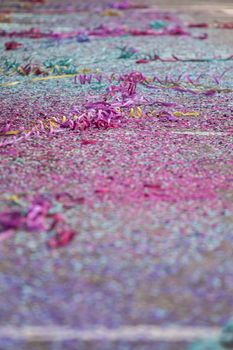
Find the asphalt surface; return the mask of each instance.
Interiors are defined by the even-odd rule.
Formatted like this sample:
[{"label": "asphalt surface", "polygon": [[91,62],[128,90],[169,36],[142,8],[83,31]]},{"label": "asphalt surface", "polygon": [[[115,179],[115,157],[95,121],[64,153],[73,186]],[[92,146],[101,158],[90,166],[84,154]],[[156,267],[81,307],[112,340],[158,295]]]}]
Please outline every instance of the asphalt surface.
[{"label": "asphalt surface", "polygon": [[[195,1],[152,1],[149,8],[125,11],[119,20],[121,25],[138,28],[158,18],[158,12],[168,12],[187,27],[188,23],[209,23],[209,28],[192,28],[192,36],[157,36],[91,37],[90,43],[54,42],[45,39],[13,38],[24,45],[17,51],[5,51],[4,44],[11,39],[0,36],[1,72],[1,124],[12,120],[13,129],[32,128],[39,118],[68,115],[71,107],[80,106],[90,98],[99,100],[110,83],[104,81],[102,89],[76,84],[73,78],[37,80],[32,77],[2,72],[4,59],[40,64],[50,59],[71,58],[82,69],[87,68],[107,75],[124,74],[137,70],[148,76],[158,75],[164,82],[166,74],[172,79],[180,75],[196,78],[202,74],[198,85],[190,84],[195,93],[187,93],[168,89],[146,90],[144,86],[138,86],[138,94],[166,104],[155,106],[156,114],[168,109],[174,115],[171,120],[154,117],[129,118],[117,128],[103,129],[91,128],[84,131],[36,135],[1,148],[0,188],[1,196],[1,213],[16,213],[22,216],[37,205],[50,213],[44,217],[47,226],[55,216],[64,231],[75,232],[75,238],[59,249],[50,249],[49,243],[57,228],[37,230],[35,226],[6,226],[1,215],[2,232],[10,237],[0,240],[0,349],[39,350],[83,349],[94,350],[186,350],[199,336],[194,333],[199,328],[200,339],[215,336],[220,328],[232,317],[233,293],[232,236],[233,232],[232,149],[233,130],[232,101],[233,61],[225,59],[233,54],[233,29],[215,29],[216,23],[233,22],[233,5],[229,2]],[[119,19],[114,16],[102,16],[90,8],[84,12],[52,13],[37,13],[19,6],[17,11],[15,3],[3,1],[1,5],[5,12],[0,29],[21,31],[36,27],[43,31],[70,32],[79,27],[93,27],[103,23],[107,26]],[[193,61],[136,63],[134,59],[118,59],[118,48],[125,46],[136,48],[140,55],[153,50],[162,57],[209,58],[206,62]],[[175,327],[174,338],[163,336],[169,327]],[[73,332],[59,339],[64,327]],[[196,38],[204,32],[209,35],[206,40]],[[116,331],[115,338],[108,335],[108,329]],[[6,19],[13,7],[10,24]],[[143,113],[149,108],[140,102]],[[105,334],[97,335],[102,326]],[[38,333],[29,327],[40,327]],[[214,94],[204,93],[217,88]],[[9,220],[17,222],[15,214]],[[215,81],[224,72],[220,82]],[[137,326],[144,326],[143,331],[138,330]],[[126,327],[132,327],[129,335]],[[82,331],[88,334],[82,339]]]}]

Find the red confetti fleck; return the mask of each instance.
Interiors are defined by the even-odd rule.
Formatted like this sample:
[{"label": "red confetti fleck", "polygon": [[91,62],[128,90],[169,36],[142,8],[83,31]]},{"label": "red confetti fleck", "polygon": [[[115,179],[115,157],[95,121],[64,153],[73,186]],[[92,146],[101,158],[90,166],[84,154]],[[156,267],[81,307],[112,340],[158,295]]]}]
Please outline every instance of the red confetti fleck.
[{"label": "red confetti fleck", "polygon": [[49,240],[47,243],[47,244],[50,249],[55,249],[66,246],[67,244],[73,240],[75,236],[75,232],[74,231],[68,230],[69,231],[58,232],[56,235],[49,239]]},{"label": "red confetti fleck", "polygon": [[139,64],[144,64],[149,63],[149,60],[147,59],[139,59],[141,60],[137,60],[136,63]]},{"label": "red confetti fleck", "polygon": [[233,29],[233,23],[219,23],[217,26],[217,28],[222,29]]},{"label": "red confetti fleck", "polygon": [[81,145],[95,145],[97,142],[98,141],[92,140],[82,140],[81,143]]},{"label": "red confetti fleck", "polygon": [[191,23],[187,26],[190,28],[207,28],[210,26],[206,23]]},{"label": "red confetti fleck", "polygon": [[9,42],[6,42],[5,45],[5,49],[8,50],[15,50],[21,47],[22,45],[23,44],[13,41]]}]

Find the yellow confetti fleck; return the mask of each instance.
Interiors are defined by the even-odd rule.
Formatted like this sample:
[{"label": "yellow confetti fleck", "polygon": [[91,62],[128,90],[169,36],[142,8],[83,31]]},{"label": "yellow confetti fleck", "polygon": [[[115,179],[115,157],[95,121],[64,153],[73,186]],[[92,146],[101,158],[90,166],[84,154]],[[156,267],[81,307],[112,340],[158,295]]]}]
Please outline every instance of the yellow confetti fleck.
[{"label": "yellow confetti fleck", "polygon": [[177,117],[182,116],[191,116],[189,117],[193,116],[197,116],[201,113],[197,112],[193,112],[195,111],[191,112],[185,112],[187,113],[179,111],[176,111],[172,114],[175,114],[173,115]]},{"label": "yellow confetti fleck", "polygon": [[54,79],[59,79],[72,77],[78,74],[65,74],[63,75],[55,76],[51,76],[36,78],[32,78],[31,81],[40,81]]},{"label": "yellow confetti fleck", "polygon": [[143,113],[140,107],[135,107],[137,108],[131,108],[130,111],[130,117],[138,117],[138,118],[142,117]]},{"label": "yellow confetti fleck", "polygon": [[59,125],[56,124],[58,123],[53,120],[49,120],[50,126],[51,126],[55,128]]},{"label": "yellow confetti fleck", "polygon": [[9,86],[13,86],[19,84],[19,82],[12,82],[10,83],[6,83],[0,84],[0,86],[4,86],[2,87]]},{"label": "yellow confetti fleck", "polygon": [[103,16],[122,16],[122,12],[114,9],[108,9],[103,12],[102,13]]},{"label": "yellow confetti fleck", "polygon": [[7,196],[7,200],[14,201],[12,202],[19,203],[20,199],[18,196],[19,195],[12,195],[8,197]]},{"label": "yellow confetti fleck", "polygon": [[[87,74],[92,72],[92,70],[88,68],[83,68],[79,70],[80,73]],[[75,75],[77,75],[76,73]]]},{"label": "yellow confetti fleck", "polygon": [[2,136],[6,136],[17,135],[22,132],[19,130],[10,130],[12,131],[8,131],[1,133],[0,134]]}]

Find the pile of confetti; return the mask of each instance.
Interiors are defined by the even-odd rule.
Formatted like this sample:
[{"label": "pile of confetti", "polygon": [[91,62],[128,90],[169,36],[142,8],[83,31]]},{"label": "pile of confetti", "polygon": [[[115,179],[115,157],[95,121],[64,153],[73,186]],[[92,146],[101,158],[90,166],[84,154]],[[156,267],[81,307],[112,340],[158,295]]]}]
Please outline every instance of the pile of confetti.
[{"label": "pile of confetti", "polygon": [[[2,0],[0,6],[0,162],[0,349],[35,349],[36,345],[6,337],[1,338],[1,326],[13,327],[58,325],[82,329],[90,329],[101,326],[116,329],[122,326],[135,325],[221,327],[232,317],[233,294],[232,265],[233,211],[233,49],[232,44],[233,22],[220,22],[207,16],[206,22],[200,22],[197,15],[160,8],[155,1],[76,1],[35,0],[12,1]],[[55,342],[49,349],[62,349],[179,350],[186,349],[187,344],[163,342],[153,343],[140,339],[135,343],[125,341],[110,343],[103,340],[91,345],[84,341]],[[191,349],[203,349],[199,343]]]}]

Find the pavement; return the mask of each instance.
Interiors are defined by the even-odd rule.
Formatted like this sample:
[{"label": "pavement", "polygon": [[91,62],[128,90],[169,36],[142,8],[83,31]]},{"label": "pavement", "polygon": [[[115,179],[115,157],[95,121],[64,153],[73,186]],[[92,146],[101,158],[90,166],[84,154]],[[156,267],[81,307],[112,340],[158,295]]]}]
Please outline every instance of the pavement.
[{"label": "pavement", "polygon": [[201,1],[162,1],[138,2],[111,2],[41,1],[4,1],[0,5],[0,98],[0,160],[0,350],[186,350],[197,341],[217,339],[221,329],[232,316],[233,294],[232,265],[233,209],[233,153],[232,149],[233,131],[233,50],[233,7],[231,2]]}]

